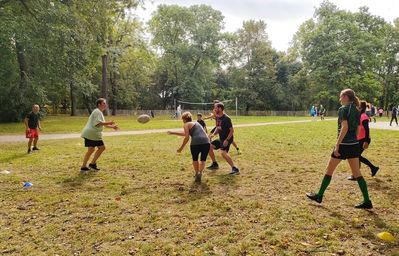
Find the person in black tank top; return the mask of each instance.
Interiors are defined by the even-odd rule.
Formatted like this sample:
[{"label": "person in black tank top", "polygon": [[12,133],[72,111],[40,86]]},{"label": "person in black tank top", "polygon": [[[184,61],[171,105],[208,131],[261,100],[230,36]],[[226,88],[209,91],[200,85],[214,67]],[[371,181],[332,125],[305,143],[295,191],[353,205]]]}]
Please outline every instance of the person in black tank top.
[{"label": "person in black tank top", "polygon": [[330,160],[326,169],[326,173],[323,179],[318,193],[311,192],[306,194],[308,198],[321,204],[324,193],[330,183],[333,174],[336,168],[341,161],[342,160],[347,159],[352,171],[352,175],[356,178],[364,199],[363,202],[355,206],[355,208],[369,209],[373,208],[371,201],[369,198],[367,185],[365,180],[360,173],[359,160],[360,152],[356,134],[360,121],[360,115],[357,106],[359,106],[359,100],[355,95],[354,91],[350,89],[341,90],[340,101],[342,105],[338,112],[338,136],[336,145],[331,155]]}]

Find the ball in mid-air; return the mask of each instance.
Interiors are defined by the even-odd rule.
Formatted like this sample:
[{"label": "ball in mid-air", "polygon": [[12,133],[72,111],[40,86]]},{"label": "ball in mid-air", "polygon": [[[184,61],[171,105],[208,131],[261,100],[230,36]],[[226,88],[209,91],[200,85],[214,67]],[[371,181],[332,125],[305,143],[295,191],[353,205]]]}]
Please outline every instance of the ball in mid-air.
[{"label": "ball in mid-air", "polygon": [[150,120],[150,116],[145,114],[141,115],[137,118],[137,121],[140,123],[144,123],[142,124],[149,122]]}]

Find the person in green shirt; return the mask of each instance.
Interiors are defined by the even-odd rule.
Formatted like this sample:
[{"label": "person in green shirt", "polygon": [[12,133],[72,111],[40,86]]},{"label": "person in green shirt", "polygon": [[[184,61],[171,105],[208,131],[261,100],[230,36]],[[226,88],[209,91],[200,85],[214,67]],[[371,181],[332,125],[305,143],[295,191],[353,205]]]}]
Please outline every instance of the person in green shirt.
[{"label": "person in green shirt", "polygon": [[[96,102],[97,107],[91,114],[82,132],[81,137],[84,138],[85,145],[88,149],[84,157],[83,163],[81,167],[81,171],[87,171],[91,169],[100,170],[97,166],[96,162],[106,148],[102,139],[102,132],[104,126],[117,130],[118,126],[113,121],[109,122],[106,122],[104,117],[103,112],[107,107],[107,101],[103,98],[99,98]],[[94,151],[97,146],[97,150],[91,162],[87,168],[87,163]]]},{"label": "person in green shirt", "polygon": [[347,159],[352,171],[352,174],[356,179],[362,193],[364,201],[361,203],[355,206],[355,208],[369,209],[373,208],[371,200],[369,198],[367,185],[365,180],[360,173],[360,169],[359,158],[360,154],[359,143],[357,139],[357,131],[360,121],[360,113],[357,107],[359,107],[359,99],[355,96],[355,92],[351,89],[346,89],[340,92],[340,101],[342,105],[338,111],[338,138],[327,167],[325,175],[318,193],[311,192],[306,194],[308,198],[321,204],[324,193],[330,183],[333,173],[340,162]]}]

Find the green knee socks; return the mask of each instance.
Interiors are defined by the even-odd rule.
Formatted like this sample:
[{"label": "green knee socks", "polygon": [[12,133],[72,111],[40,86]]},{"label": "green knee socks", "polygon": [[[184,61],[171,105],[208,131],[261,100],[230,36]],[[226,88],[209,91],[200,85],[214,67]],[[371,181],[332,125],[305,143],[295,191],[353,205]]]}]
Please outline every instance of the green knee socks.
[{"label": "green knee socks", "polygon": [[328,186],[329,186],[332,176],[326,175],[325,175],[322,181],[321,186],[319,190],[318,195],[319,197],[323,197],[323,195]]},{"label": "green knee socks", "polygon": [[368,202],[370,201],[369,197],[368,192],[367,184],[365,180],[362,176],[361,176],[357,178],[357,181],[364,198],[364,202]]}]

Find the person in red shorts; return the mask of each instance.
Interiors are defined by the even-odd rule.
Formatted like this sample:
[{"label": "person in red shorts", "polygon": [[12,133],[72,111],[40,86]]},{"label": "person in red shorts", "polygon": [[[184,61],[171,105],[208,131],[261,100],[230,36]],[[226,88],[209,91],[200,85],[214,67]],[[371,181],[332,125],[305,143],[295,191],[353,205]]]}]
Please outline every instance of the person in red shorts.
[{"label": "person in red shorts", "polygon": [[[27,137],[29,139],[28,144],[28,149],[27,153],[29,154],[34,150],[39,150],[38,146],[37,148],[37,144],[39,137],[39,131],[37,130],[41,130],[40,119],[40,115],[39,113],[40,109],[39,105],[35,104],[34,106],[33,104],[32,110],[31,112],[27,114],[24,121],[26,130],[26,139]],[[32,146],[32,141],[33,143],[33,149]]]}]

